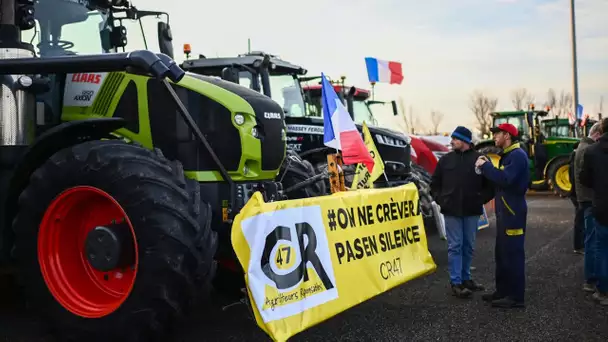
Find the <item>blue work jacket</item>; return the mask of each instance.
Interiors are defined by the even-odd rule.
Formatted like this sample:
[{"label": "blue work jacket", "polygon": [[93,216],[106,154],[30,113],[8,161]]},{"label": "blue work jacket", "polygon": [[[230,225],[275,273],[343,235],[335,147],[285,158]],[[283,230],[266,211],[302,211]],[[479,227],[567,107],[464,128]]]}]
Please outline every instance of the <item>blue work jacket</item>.
[{"label": "blue work jacket", "polygon": [[529,162],[528,157],[525,151],[521,149],[519,143],[515,143],[502,151],[498,169],[494,167],[491,162],[486,162],[481,168],[483,175],[495,184],[495,207],[498,230],[502,230],[508,235],[512,236],[523,235],[525,231],[527,216],[527,203],[525,198],[530,179]]}]

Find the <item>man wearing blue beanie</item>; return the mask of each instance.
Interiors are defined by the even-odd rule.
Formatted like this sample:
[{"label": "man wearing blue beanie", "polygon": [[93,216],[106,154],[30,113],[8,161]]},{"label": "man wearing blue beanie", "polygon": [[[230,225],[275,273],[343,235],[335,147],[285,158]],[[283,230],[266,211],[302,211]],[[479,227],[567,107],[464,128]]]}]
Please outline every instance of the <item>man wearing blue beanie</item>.
[{"label": "man wearing blue beanie", "polygon": [[440,207],[445,219],[448,248],[448,260],[451,290],[454,296],[461,298],[469,297],[473,291],[482,291],[484,287],[472,280],[470,270],[479,218],[483,213],[483,205],[491,200],[493,196],[493,185],[484,177],[476,173],[475,162],[482,155],[472,148],[472,132],[464,126],[457,126],[451,136],[451,142],[452,150],[439,160],[432,178],[431,190],[433,198]]}]

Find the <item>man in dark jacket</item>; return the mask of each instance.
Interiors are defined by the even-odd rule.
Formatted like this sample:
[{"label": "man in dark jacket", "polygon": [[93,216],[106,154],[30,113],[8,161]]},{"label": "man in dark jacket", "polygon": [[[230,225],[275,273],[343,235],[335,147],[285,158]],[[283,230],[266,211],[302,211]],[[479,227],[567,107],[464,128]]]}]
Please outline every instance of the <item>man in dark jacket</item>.
[{"label": "man in dark jacket", "polygon": [[579,175],[581,184],[591,189],[593,193],[592,198],[592,207],[591,212],[593,216],[595,225],[595,242],[597,282],[597,292],[594,293],[593,298],[602,305],[608,306],[608,199],[608,118],[604,118],[601,122],[601,127],[602,135],[596,143],[588,147],[583,157],[583,164]]},{"label": "man in dark jacket", "polygon": [[494,134],[495,145],[502,149],[499,167],[495,168],[485,157],[480,157],[476,163],[477,167],[481,168],[482,174],[496,185],[495,210],[497,229],[495,252],[496,268],[495,279],[496,283],[496,292],[483,296],[484,301],[492,301],[492,306],[507,308],[524,307],[525,279],[525,260],[524,241],[527,219],[527,205],[525,197],[530,179],[529,162],[526,152],[521,149],[518,141],[519,133],[515,125],[504,123],[491,129]]},{"label": "man in dark jacket", "polygon": [[483,205],[493,197],[493,186],[480,175],[475,172],[475,161],[481,155],[472,148],[472,134],[470,130],[462,126],[458,126],[451,135],[451,141],[452,151],[445,155],[439,160],[432,178],[431,191],[434,199],[440,207],[445,219],[446,231],[448,246],[448,259],[450,278],[450,283],[453,295],[462,298],[469,297],[473,291],[481,291],[484,287],[472,280],[470,271],[479,218],[483,213]]},{"label": "man in dark jacket", "polygon": [[588,147],[594,144],[602,135],[600,122],[592,126],[589,132],[589,136],[582,138],[577,149],[574,162],[570,164],[570,169],[574,171],[574,186],[578,189],[576,197],[578,204],[577,217],[574,219],[579,219],[579,212],[583,220],[584,234],[584,267],[585,281],[583,286],[583,290],[591,293],[596,292],[597,279],[596,274],[596,253],[595,249],[596,239],[596,233],[593,215],[591,211],[593,194],[593,189],[587,187],[581,183],[580,172],[582,171],[585,153]]},{"label": "man in dark jacket", "polygon": [[575,209],[574,229],[573,230],[574,253],[578,254],[582,254],[584,251],[584,209],[579,203],[577,199],[575,176],[575,159],[576,153],[580,142],[576,142],[573,150],[570,155],[569,162],[569,176],[570,182],[572,187],[570,192],[569,197]]}]

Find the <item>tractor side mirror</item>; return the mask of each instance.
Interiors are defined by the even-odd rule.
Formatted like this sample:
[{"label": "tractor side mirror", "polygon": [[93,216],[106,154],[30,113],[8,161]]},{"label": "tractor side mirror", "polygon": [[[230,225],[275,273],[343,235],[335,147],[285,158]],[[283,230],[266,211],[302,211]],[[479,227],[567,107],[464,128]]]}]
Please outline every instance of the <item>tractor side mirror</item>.
[{"label": "tractor side mirror", "polygon": [[111,31],[109,27],[106,27],[100,31],[100,36],[102,47],[105,53],[106,52],[110,51],[113,47],[112,48],[111,35]]},{"label": "tractor side mirror", "polygon": [[392,100],[391,102],[393,113],[394,116],[398,116],[399,115],[398,110],[397,104],[395,100]]},{"label": "tractor side mirror", "polygon": [[222,69],[221,76],[222,79],[236,84],[239,84],[239,71],[237,68],[230,66],[232,67],[226,67]]},{"label": "tractor side mirror", "polygon": [[171,29],[169,24],[161,21],[162,22],[158,22],[157,27],[158,39],[160,52],[167,55],[172,58],[174,58],[173,46],[172,41],[173,40],[172,35]]}]

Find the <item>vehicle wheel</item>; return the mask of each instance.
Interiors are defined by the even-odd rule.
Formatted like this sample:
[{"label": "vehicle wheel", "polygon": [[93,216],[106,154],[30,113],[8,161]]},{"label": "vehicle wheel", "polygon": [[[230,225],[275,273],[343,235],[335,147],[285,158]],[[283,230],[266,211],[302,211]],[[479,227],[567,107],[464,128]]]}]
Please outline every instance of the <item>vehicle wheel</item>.
[{"label": "vehicle wheel", "polygon": [[430,173],[424,168],[418,164],[412,163],[412,172],[414,172],[424,181],[429,184],[432,182],[432,177]]},{"label": "vehicle wheel", "polygon": [[[297,153],[291,151],[287,151],[287,155],[277,178],[283,185],[283,190],[285,190],[318,174],[310,162],[302,159]],[[326,182],[325,178],[320,180],[307,186],[286,194],[289,199],[294,199],[323,196],[327,194]]]},{"label": "vehicle wheel", "polygon": [[32,309],[47,321],[61,341],[140,341],[163,340],[164,333],[174,320],[180,317],[208,286],[215,269],[213,258],[217,247],[217,237],[208,224],[208,207],[200,200],[198,183],[185,178],[181,163],[167,161],[159,150],[153,151],[117,140],[86,142],[57,152],[32,174],[29,184],[19,197],[19,209],[13,224],[15,235],[15,254],[27,299]]},{"label": "vehicle wheel", "polygon": [[499,154],[500,154],[502,150],[498,147],[494,146],[486,146],[479,149],[478,152],[487,156],[491,161],[494,166],[494,167],[498,168],[500,158]]},{"label": "vehicle wheel", "polygon": [[568,197],[572,189],[572,186],[569,175],[569,162],[568,158],[564,157],[556,160],[551,163],[548,169],[548,175],[550,187],[553,192],[561,197]]},{"label": "vehicle wheel", "polygon": [[418,188],[421,212],[423,216],[423,220],[425,228],[427,235],[432,235],[436,233],[437,229],[435,217],[432,205],[433,200],[431,195],[429,182],[428,183],[421,179],[418,172],[413,172],[410,179]]},{"label": "vehicle wheel", "polygon": [[530,187],[532,190],[541,191],[545,191],[549,189],[549,187],[546,181],[545,180],[541,180],[539,181],[533,181],[530,186]]}]

